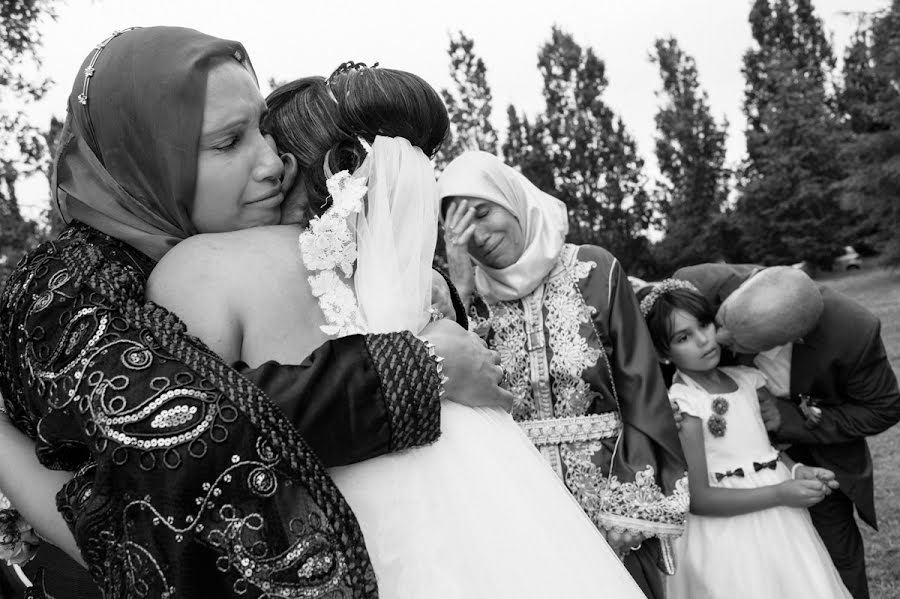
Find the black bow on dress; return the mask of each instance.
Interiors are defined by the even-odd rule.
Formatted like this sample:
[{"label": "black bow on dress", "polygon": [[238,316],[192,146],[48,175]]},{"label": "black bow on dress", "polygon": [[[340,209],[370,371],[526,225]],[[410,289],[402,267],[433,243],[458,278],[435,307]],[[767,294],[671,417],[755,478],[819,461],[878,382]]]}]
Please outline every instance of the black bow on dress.
[{"label": "black bow on dress", "polygon": [[754,470],[758,472],[764,469],[770,469],[775,470],[777,466],[778,460],[777,458],[770,461],[762,463],[757,462],[753,462]]},{"label": "black bow on dress", "polygon": [[744,472],[743,468],[736,468],[738,469],[728,471],[724,473],[715,473],[716,481],[719,482],[725,478],[733,476],[744,477]]}]

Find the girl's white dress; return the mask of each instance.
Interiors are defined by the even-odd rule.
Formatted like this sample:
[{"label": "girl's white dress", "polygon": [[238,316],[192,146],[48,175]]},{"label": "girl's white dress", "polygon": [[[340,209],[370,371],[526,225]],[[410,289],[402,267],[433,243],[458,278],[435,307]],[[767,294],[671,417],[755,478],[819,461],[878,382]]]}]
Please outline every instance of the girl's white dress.
[{"label": "girl's white dress", "polygon": [[[812,599],[851,598],[812,523],[808,511],[801,508],[776,507],[733,517],[688,516],[685,534],[675,542],[678,570],[667,582],[667,599]],[[761,417],[756,389],[765,385],[765,378],[757,369],[740,366],[720,368],[739,386],[735,392],[711,395],[683,373],[679,373],[685,382],[672,384],[669,398],[677,402],[682,412],[702,419],[706,457],[711,485],[731,489],[749,489],[778,484],[790,478],[790,470],[777,458],[778,452],[771,445]],[[713,403],[718,397],[727,402],[726,429],[723,436],[713,436],[707,424],[713,413]]]}]

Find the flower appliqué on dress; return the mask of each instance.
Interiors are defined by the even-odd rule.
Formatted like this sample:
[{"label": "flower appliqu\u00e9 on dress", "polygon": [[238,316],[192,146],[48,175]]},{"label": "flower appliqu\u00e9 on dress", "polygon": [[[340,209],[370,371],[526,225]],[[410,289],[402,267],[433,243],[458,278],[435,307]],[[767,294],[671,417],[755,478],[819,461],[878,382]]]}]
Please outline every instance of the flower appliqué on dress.
[{"label": "flower appliqu\u00e9 on dress", "polygon": [[[303,263],[312,273],[308,278],[313,295],[318,299],[327,324],[320,328],[329,336],[344,336],[362,332],[364,328],[356,297],[351,285],[357,250],[354,233],[349,222],[362,207],[367,188],[365,177],[352,175],[346,170],[333,175],[326,183],[333,205],[322,215],[312,220],[308,229],[299,235],[299,246]],[[337,273],[339,268],[343,276]]]},{"label": "flower appliqu\u00e9 on dress", "polygon": [[712,403],[712,409],[713,413],[707,421],[707,428],[714,437],[720,437],[724,436],[727,430],[727,422],[724,416],[727,412],[729,408],[729,403],[724,397],[716,397]]}]

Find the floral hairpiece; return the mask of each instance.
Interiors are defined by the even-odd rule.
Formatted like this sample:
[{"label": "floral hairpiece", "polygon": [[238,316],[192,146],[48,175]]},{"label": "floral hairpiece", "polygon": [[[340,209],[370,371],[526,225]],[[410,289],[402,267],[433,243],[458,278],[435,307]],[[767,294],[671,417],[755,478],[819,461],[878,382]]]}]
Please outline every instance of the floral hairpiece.
[{"label": "floral hairpiece", "polygon": [[[367,190],[367,178],[360,175],[352,175],[346,169],[329,177],[326,183],[333,204],[325,213],[311,221],[308,228],[299,235],[299,245],[303,262],[311,273],[308,278],[313,295],[318,298],[327,322],[320,327],[327,335],[341,336],[363,332],[364,324],[351,285],[347,280],[353,273],[353,267],[357,257],[357,247],[354,233],[350,225],[350,218],[361,210]],[[343,278],[337,273],[338,269],[343,273]]]},{"label": "floral hairpiece", "polygon": [[647,317],[658,299],[663,295],[674,290],[681,289],[688,290],[699,293],[699,290],[691,283],[684,280],[670,278],[662,281],[654,285],[652,289],[643,299],[640,303],[640,310],[643,317]]}]

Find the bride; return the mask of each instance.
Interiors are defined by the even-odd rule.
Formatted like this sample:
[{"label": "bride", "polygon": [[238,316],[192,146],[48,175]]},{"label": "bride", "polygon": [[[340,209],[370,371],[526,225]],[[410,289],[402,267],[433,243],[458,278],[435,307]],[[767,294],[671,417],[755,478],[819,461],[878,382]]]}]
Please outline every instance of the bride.
[{"label": "bride", "polygon": [[[306,230],[296,226],[261,227],[236,232],[192,237],[172,249],[153,271],[147,297],[175,311],[217,354],[256,365],[268,360],[296,363],[327,339],[361,332],[418,331],[439,314],[431,307],[432,262],[437,233],[438,197],[430,158],[447,134],[448,117],[439,97],[425,81],[408,73],[347,63],[327,80],[312,77],[283,87],[269,99],[268,127],[276,140],[291,139],[305,154],[283,156],[297,182],[282,212],[313,216]],[[465,598],[596,597],[639,598],[643,596],[609,546],[509,415],[499,410],[467,408],[443,401],[440,440],[430,446],[331,470],[333,478],[358,517],[377,578],[380,596],[388,598]],[[307,121],[292,120],[277,108],[288,100],[302,103]],[[209,310],[213,301],[228,305],[226,310]]]}]

